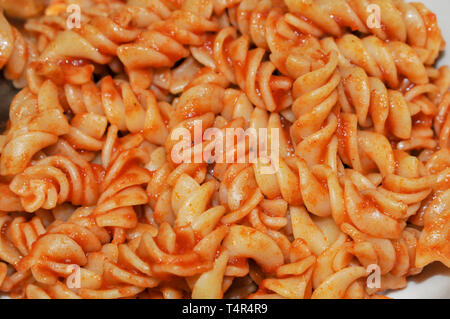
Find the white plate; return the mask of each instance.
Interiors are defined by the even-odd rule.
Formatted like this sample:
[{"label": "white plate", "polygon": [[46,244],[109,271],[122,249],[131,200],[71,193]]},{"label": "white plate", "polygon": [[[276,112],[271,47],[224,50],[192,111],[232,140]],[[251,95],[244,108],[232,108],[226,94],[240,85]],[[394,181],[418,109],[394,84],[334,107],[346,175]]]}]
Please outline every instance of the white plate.
[{"label": "white plate", "polygon": [[[394,298],[433,299],[441,298],[450,299],[450,270],[441,264],[439,263],[433,263],[425,268],[423,272],[420,275],[408,278],[408,286],[404,289],[390,292],[387,295]],[[450,1],[446,0],[414,0],[418,2],[422,2],[433,12],[437,15],[438,23],[442,31],[444,37],[447,43],[446,50],[440,59],[437,65],[450,65],[450,8]]]}]

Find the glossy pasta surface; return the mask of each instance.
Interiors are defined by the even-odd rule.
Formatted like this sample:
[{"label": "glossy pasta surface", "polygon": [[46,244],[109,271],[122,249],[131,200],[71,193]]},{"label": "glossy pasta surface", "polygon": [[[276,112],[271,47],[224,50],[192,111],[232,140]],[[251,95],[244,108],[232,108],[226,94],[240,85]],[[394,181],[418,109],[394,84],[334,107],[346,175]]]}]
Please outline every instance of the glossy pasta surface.
[{"label": "glossy pasta surface", "polygon": [[385,290],[406,288],[409,279],[434,261],[450,266],[450,67],[436,67],[436,59],[446,47],[434,13],[421,3],[395,0],[0,0],[0,69],[19,91],[9,106],[9,120],[0,136],[0,293],[14,298],[37,299],[87,298],[92,299],[131,298],[218,298],[365,299],[384,298]]}]

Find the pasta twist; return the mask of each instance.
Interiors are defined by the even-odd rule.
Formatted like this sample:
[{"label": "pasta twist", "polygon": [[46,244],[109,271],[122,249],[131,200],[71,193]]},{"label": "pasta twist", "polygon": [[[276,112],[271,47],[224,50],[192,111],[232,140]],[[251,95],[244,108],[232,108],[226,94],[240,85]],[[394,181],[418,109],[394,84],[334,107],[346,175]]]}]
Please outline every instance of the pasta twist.
[{"label": "pasta twist", "polygon": [[117,299],[130,297],[141,293],[144,289],[132,286],[122,286],[117,288],[97,290],[85,288],[79,290],[78,295],[69,289],[61,282],[56,282],[53,286],[30,284],[25,287],[25,297],[31,299],[83,299],[81,298],[90,299]]},{"label": "pasta twist", "polygon": [[[44,35],[48,42],[41,45],[42,52],[37,60],[31,66],[33,70],[36,74],[45,78],[49,78],[58,84],[68,83],[73,84],[82,84],[86,83],[90,80],[95,68],[92,63],[103,65],[112,63],[120,44],[135,40],[141,31],[130,24],[132,16],[130,12],[122,9],[119,4],[119,8],[113,10],[107,15],[88,15],[86,20],[82,20],[79,28],[71,29],[66,29],[65,22],[62,26],[64,31],[56,32],[54,38],[51,31]],[[58,20],[58,17],[44,17],[40,24],[45,24],[45,19],[54,20]],[[28,25],[29,30],[37,29],[39,32],[43,28],[37,28],[32,25]],[[76,47],[76,52],[72,49]]]},{"label": "pasta twist", "polygon": [[[306,37],[302,37],[294,34],[294,32],[284,20],[284,7],[271,0],[258,1],[252,0],[240,0],[236,1],[214,1],[215,13],[224,16],[228,19],[227,23],[235,27],[253,43],[258,47],[270,51],[270,59],[275,66],[284,74],[288,74],[289,57],[292,53],[293,48],[297,46],[306,46]],[[205,63],[205,55],[201,48],[193,48],[192,53],[195,58]],[[214,62],[210,62],[206,64],[212,66]]]},{"label": "pasta twist", "polygon": [[115,230],[114,237],[114,243],[122,243],[125,239],[123,230],[136,227],[137,223],[137,216],[133,207],[148,203],[148,197],[142,185],[146,185],[150,180],[150,173],[139,164],[146,164],[149,160],[147,153],[139,148],[131,148],[118,153],[112,159],[107,168],[101,184],[101,194],[94,209],[93,214],[97,225],[101,227],[111,227]]},{"label": "pasta twist", "polygon": [[[424,60],[427,65],[433,64],[438,56],[440,51],[443,47],[444,42],[434,14],[421,3],[407,3],[402,0],[358,0],[354,1],[342,0],[337,1],[325,0],[284,0],[290,11],[289,15],[290,21],[294,21],[300,25],[305,25],[305,32],[314,27],[315,34],[339,37],[348,29],[366,34],[373,34],[382,40],[400,41],[409,44],[420,52],[424,56]],[[369,24],[371,11],[367,9],[370,5],[375,5],[379,8],[380,28],[374,23]],[[306,22],[301,19],[306,19]]]},{"label": "pasta twist", "polygon": [[[366,298],[368,296],[361,281],[367,274],[366,269],[363,267],[350,264],[351,258],[348,251],[348,243],[345,235],[340,234],[336,241],[320,254],[317,258],[317,271],[313,274],[312,283],[314,291],[311,297],[313,299],[360,298]],[[335,288],[340,287],[340,289]]]},{"label": "pasta twist", "polygon": [[365,128],[373,126],[374,130],[378,133],[384,133],[389,132],[397,138],[401,140],[407,140],[412,137],[413,117],[407,101],[403,95],[397,91],[387,89],[381,80],[376,78],[368,77],[364,70],[358,67],[350,67],[342,69],[343,84],[339,88],[339,101],[342,108],[346,110],[345,120],[354,121],[350,118],[354,115],[346,112],[356,112],[354,124],[349,123],[348,129],[357,124]]},{"label": "pasta twist", "polygon": [[322,45],[327,52],[334,50],[339,51],[340,66],[346,66],[350,63],[359,66],[365,70],[369,76],[378,78],[388,84],[388,86],[395,89],[399,87],[399,76],[404,76],[413,83],[418,84],[425,84],[429,83],[429,79],[424,64],[413,48],[402,42],[398,41],[393,41],[386,43],[373,36],[366,37],[361,39],[351,34],[346,34],[335,41],[331,38],[322,39]]},{"label": "pasta twist", "polygon": [[28,76],[27,69],[28,65],[38,57],[37,47],[29,37],[23,35],[13,26],[7,21],[2,12],[0,14],[0,27],[2,31],[1,38],[3,45],[0,51],[0,69],[4,67],[4,74],[6,78],[12,80],[15,87],[21,88],[26,86],[27,76]]},{"label": "pasta twist", "polygon": [[44,6],[43,1],[35,0],[30,1],[26,0],[21,0],[13,2],[13,3],[8,1],[2,0],[0,6],[5,11],[8,16],[15,18],[22,19],[26,19],[37,15],[43,10]]},{"label": "pasta twist", "polygon": [[[243,35],[248,35],[253,43],[258,47],[271,50],[275,48],[276,44],[280,44],[277,40],[276,28],[273,27],[278,23],[283,23],[284,6],[279,5],[275,3],[277,1],[264,1],[240,0],[238,1],[233,1],[221,3],[221,1],[215,1],[214,4],[216,14],[221,14],[225,9],[232,25],[236,26]],[[282,46],[278,50],[290,49]]]},{"label": "pasta twist", "polygon": [[[255,147],[245,144],[245,148],[239,150],[238,143],[233,144],[234,148],[232,152],[239,158],[239,152],[243,150],[242,161],[232,165],[223,163],[216,163],[214,167],[214,176],[221,181],[219,192],[219,201],[233,211],[223,218],[229,222],[235,222],[243,218],[252,211],[264,195],[270,199],[274,199],[280,196],[290,204],[302,202],[301,195],[296,191],[299,182],[295,166],[291,157],[293,153],[292,143],[287,127],[288,121],[276,113],[267,114],[265,110],[250,107],[248,101],[243,103],[231,104],[226,103],[222,114],[233,123],[240,118],[248,119],[244,127],[254,130],[259,149],[251,155],[249,147]],[[274,137],[270,135],[273,129],[280,133],[278,137],[279,147],[278,155],[272,153],[273,149],[264,151],[264,144],[269,145]],[[226,100],[235,96],[234,90],[225,90]],[[268,165],[276,166],[276,171],[267,171]],[[260,128],[267,129],[267,136],[258,132]],[[247,189],[255,189],[252,193],[248,193]],[[270,157],[270,164],[266,161]]]},{"label": "pasta twist", "polygon": [[[278,268],[276,274],[281,279],[269,279],[268,282],[263,281],[262,285],[284,297],[293,298],[311,298],[315,299],[328,298],[342,298],[346,297],[361,298],[368,297],[359,279],[366,276],[365,268],[350,264],[352,257],[348,250],[351,243],[343,233],[327,218],[322,219],[312,218],[303,207],[290,206],[290,212],[291,224],[294,240],[290,245],[288,252],[288,262]],[[299,284],[300,289],[294,289],[296,283]]]},{"label": "pasta twist", "polygon": [[[175,100],[174,107],[170,115],[169,128],[169,134],[166,143],[166,149],[172,161],[173,159],[173,148],[184,137],[180,135],[178,129],[186,129],[190,134],[188,139],[194,143],[195,134],[201,134],[202,139],[205,130],[213,126],[215,114],[220,113],[224,106],[224,99],[225,89],[215,84],[203,84],[201,83],[191,87],[182,94],[179,99]],[[203,141],[195,141],[195,143],[200,143]],[[200,132],[195,132],[198,128]],[[185,146],[191,147],[190,144]],[[194,128],[197,124],[197,129]]]},{"label": "pasta twist", "polygon": [[[367,190],[361,194],[361,191],[349,180],[345,180],[345,186],[344,193],[346,210],[349,218],[356,227],[365,233],[374,237],[393,239],[400,238],[401,232],[405,225],[404,220],[407,213],[407,206],[404,204],[388,197],[377,191],[372,189]],[[368,207],[363,207],[370,197],[374,202],[372,205],[369,201]],[[376,206],[382,203],[380,209]]]},{"label": "pasta twist", "polygon": [[29,164],[35,154],[41,150],[57,142],[59,136],[69,133],[70,127],[63,113],[63,110],[58,98],[58,89],[52,82],[46,81],[41,88],[38,95],[34,95],[28,88],[22,89],[15,98],[10,109],[10,116],[11,126],[8,130],[5,139],[5,143],[1,153],[0,164],[0,175],[13,175],[22,172]]},{"label": "pasta twist", "polygon": [[41,208],[48,209],[53,209],[59,204],[67,201],[75,205],[91,206],[97,202],[99,192],[95,174],[94,173],[91,164],[78,157],[70,158],[58,155],[47,157],[35,162],[32,166],[27,167],[24,171],[14,177],[10,184],[10,188],[16,195],[20,197],[22,205],[25,211],[29,212],[33,212]]},{"label": "pasta twist", "polygon": [[171,14],[174,10],[180,9],[180,1],[169,1],[153,0],[149,1],[145,0],[131,0],[126,2],[126,6],[127,10],[131,12],[132,16],[132,24],[141,29],[141,28],[145,28],[150,26],[154,22],[164,20],[169,18]]},{"label": "pasta twist", "polygon": [[292,92],[294,99],[292,106],[292,111],[296,119],[291,128],[291,134],[297,147],[296,152],[298,154],[302,153],[306,155],[305,148],[313,140],[318,140],[322,134],[328,135],[328,140],[324,140],[325,144],[321,144],[317,149],[322,149],[328,142],[336,128],[327,133],[325,127],[329,127],[329,125],[324,125],[327,120],[331,124],[334,120],[333,116],[329,117],[338,101],[338,86],[341,80],[341,77],[337,69],[338,62],[337,53],[333,52],[328,55],[328,61],[322,66],[313,71],[300,76],[294,81]]},{"label": "pasta twist", "polygon": [[450,94],[446,93],[442,99],[442,100],[438,107],[438,114],[434,124],[434,128],[438,137],[439,142],[439,146],[443,149],[450,147],[450,118],[449,114],[450,114],[449,110],[450,102]]},{"label": "pasta twist", "polygon": [[380,267],[381,279],[380,287],[376,290],[381,291],[388,289],[399,289],[406,286],[406,276],[414,275],[420,273],[423,269],[416,266],[416,255],[418,240],[421,233],[413,228],[408,227],[404,229],[400,238],[394,240],[390,240],[372,237],[361,233],[352,226],[348,224],[342,224],[343,231],[349,235],[354,241],[349,250],[352,254],[358,258],[362,265],[366,267],[371,264],[375,264]]},{"label": "pasta twist", "polygon": [[246,93],[250,100],[255,106],[271,111],[279,111],[288,107],[291,103],[290,89],[292,84],[290,79],[284,76],[272,75],[276,69],[275,65],[269,61],[263,61],[265,50],[261,48],[249,50],[250,43],[248,38],[244,36],[237,38],[237,30],[231,27],[222,29],[218,34],[214,42],[214,51],[213,51],[216,68],[227,77],[230,82],[235,83]]},{"label": "pasta twist", "polygon": [[[449,190],[443,190],[438,192],[425,211],[423,217],[424,228],[418,241],[417,250],[416,265],[419,267],[423,267],[433,261],[440,261],[447,266],[450,264],[450,252],[446,243],[446,239],[448,235],[449,215],[448,206],[450,202],[449,198],[450,194]],[[440,223],[435,223],[431,220],[438,216],[444,222]]]},{"label": "pasta twist", "polygon": [[[338,88],[341,78],[338,68],[338,54],[332,50],[328,55],[320,54],[320,63],[311,70],[304,72],[299,68],[300,73],[294,82],[292,92],[294,99],[291,110],[293,122],[290,128],[290,132],[295,148],[296,157],[294,161],[299,179],[299,187],[304,204],[311,213],[320,216],[327,216],[333,213],[338,223],[343,213],[343,207],[332,207],[336,200],[330,198],[327,189],[322,183],[322,179],[328,180],[331,193],[338,183],[336,175],[342,169],[342,165],[337,156],[338,148],[338,140],[336,136],[339,120],[335,114],[339,114],[338,101]],[[334,196],[340,195],[341,189],[337,186],[337,192]],[[317,164],[324,164],[325,166],[319,169]]]},{"label": "pasta twist", "polygon": [[142,32],[134,42],[119,46],[117,50],[117,56],[124,65],[129,75],[132,86],[137,86],[143,88],[147,88],[151,83],[151,79],[146,74],[149,68],[153,68],[172,67],[177,61],[188,56],[190,51],[184,46],[201,46],[203,42],[203,37],[204,33],[217,30],[217,24],[209,19],[212,12],[212,6],[206,2],[196,0],[184,1],[182,9],[173,11],[170,16],[162,21],[157,21],[151,24],[146,31]]},{"label": "pasta twist", "polygon": [[201,71],[202,67],[193,57],[187,57],[180,65],[169,68],[161,68],[154,71],[151,88],[152,89],[160,93],[162,99],[167,99],[166,95],[167,93],[174,94],[182,93],[187,86],[202,72],[206,73],[210,71],[205,69]]},{"label": "pasta twist", "polygon": [[[208,282],[206,274],[209,269],[212,274],[216,273],[217,261],[213,264],[214,256],[207,252],[204,241],[200,241],[191,251],[182,252],[191,245],[185,240],[189,237],[184,237],[189,232],[173,229],[166,222],[157,229],[148,224],[140,224],[135,231],[128,233],[129,244],[108,244],[100,251],[90,253],[87,259],[87,263],[81,269],[82,276],[79,289],[71,293],[62,283],[52,287],[27,286],[26,294],[57,298],[64,294],[70,294],[74,297],[91,298],[117,298],[139,294],[146,288],[152,288],[159,285],[160,281],[154,276],[161,273],[183,276],[188,273],[195,274],[199,272],[205,272],[193,285],[193,296],[199,298]],[[186,293],[183,288],[167,285],[158,289],[168,298],[176,296],[181,297]],[[226,227],[224,226],[211,234],[210,238],[218,244],[226,234]],[[223,277],[225,262],[219,257]],[[221,295],[222,285],[217,285],[217,294]],[[182,243],[176,238],[182,234],[185,242]],[[106,290],[103,286],[109,286]],[[170,263],[165,262],[170,259]]]},{"label": "pasta twist", "polygon": [[[24,217],[8,218],[2,218],[2,223],[8,230],[1,239],[2,245],[2,259],[10,261],[17,271],[8,276],[4,279],[0,289],[5,292],[9,292],[23,298],[30,293],[28,286],[38,285],[58,294],[59,298],[63,296],[73,298],[77,295],[70,291],[67,285],[60,282],[58,278],[69,278],[79,265],[83,265],[85,259],[84,252],[92,252],[100,250],[102,245],[110,241],[109,235],[104,229],[100,228],[90,221],[91,210],[87,209],[69,210],[62,208],[60,212],[66,211],[70,217],[68,218],[54,210],[52,216],[42,211],[35,212],[37,216],[28,221]],[[81,268],[81,278],[88,278],[89,273]],[[66,248],[61,250],[55,249],[55,245],[61,245]],[[65,223],[59,218],[65,218]]]},{"label": "pasta twist", "polygon": [[17,267],[22,257],[26,256],[30,253],[32,246],[40,236],[46,233],[46,227],[40,217],[35,216],[30,220],[28,220],[24,217],[17,217],[13,218],[6,215],[1,215],[1,221],[2,229],[6,229],[0,238],[1,244],[0,255],[1,259],[7,262],[14,267]]},{"label": "pasta twist", "polygon": [[72,223],[56,223],[49,228],[47,233],[38,239],[34,244],[29,254],[20,260],[16,270],[22,273],[30,270],[35,280],[40,283],[47,284],[56,284],[58,277],[67,277],[71,275],[73,271],[73,265],[84,266],[88,262],[85,253],[94,252],[101,249],[101,243],[94,233],[85,227]]},{"label": "pasta twist", "polygon": [[[61,14],[57,14],[53,9],[47,9],[46,14],[30,19],[28,19],[24,25],[24,29],[35,38],[38,51],[40,53],[45,50],[46,46],[56,37],[58,33],[67,29],[67,17]],[[65,9],[60,11],[65,12]]]},{"label": "pasta twist", "polygon": [[432,82],[437,88],[437,92],[431,92],[429,93],[431,100],[432,98],[433,103],[437,103],[441,102],[443,98],[448,91],[450,87],[450,68],[447,66],[443,66],[438,69],[434,68],[428,68],[429,75]]},{"label": "pasta twist", "polygon": [[[235,164],[229,166],[221,177],[221,182],[219,188],[219,203],[227,207],[230,213],[225,215],[222,219],[222,222],[228,224],[234,223],[247,216],[260,202],[264,198],[257,184],[252,166],[248,164]],[[249,188],[253,190],[252,192],[248,192]],[[215,171],[216,174],[217,169]]]},{"label": "pasta twist", "polygon": [[[157,228],[148,224],[138,224],[136,228],[127,232],[128,243],[110,247],[114,252],[113,257],[106,259],[96,254],[90,256],[92,264],[100,262],[104,265],[95,267],[107,282],[127,284],[139,287],[155,287],[160,282],[154,277],[163,274],[179,276],[193,275],[205,272],[205,277],[208,270],[214,271],[213,263],[216,254],[211,254],[212,248],[217,247],[227,233],[227,227],[221,226],[213,230],[220,217],[220,211],[218,206],[210,211],[205,211],[201,216],[195,211],[205,205],[205,199],[202,194],[204,187],[196,184],[198,188],[192,190],[193,201],[184,202],[186,197],[180,198],[178,193],[172,196],[173,207],[179,207],[177,220],[175,229],[167,222],[161,222]],[[185,182],[197,183],[186,175],[181,175],[174,188],[174,193],[185,186]],[[192,291],[194,299],[198,290],[205,289],[202,285],[201,275]],[[194,237],[194,229],[203,239],[197,242]],[[185,293],[175,286],[176,295],[181,296]],[[186,209],[191,210],[192,203],[198,203],[191,214]],[[97,295],[102,292],[89,290],[89,294]],[[218,288],[220,295],[221,284]],[[211,184],[206,182],[205,186]],[[160,289],[164,292],[164,288]]]},{"label": "pasta twist", "polygon": [[[81,29],[74,23],[73,14],[69,16],[69,12],[74,12],[74,4],[80,8],[79,16],[81,24],[87,24],[99,17],[111,16],[115,22],[123,26],[127,22],[137,28],[141,29],[156,21],[167,18],[175,7],[171,4],[165,4],[158,0],[148,1],[135,0],[124,3],[121,1],[116,0],[107,2],[101,1],[57,1],[48,5],[44,14],[38,17],[27,20],[24,26],[26,30],[35,35],[41,53],[51,41],[54,40],[59,32],[72,29]],[[89,30],[96,30],[88,25]],[[97,29],[100,23],[95,22]],[[102,44],[106,48],[106,41]],[[98,37],[105,37],[101,35]]]},{"label": "pasta twist", "polygon": [[[316,51],[321,49],[317,37],[321,37],[309,24],[302,20],[296,18],[286,12],[286,7],[282,1],[270,0],[259,1],[253,0],[239,0],[237,1],[214,1],[215,13],[227,18],[221,23],[225,25],[232,25],[244,35],[255,45],[270,52],[269,59],[282,74],[290,77],[294,79],[298,77],[300,73],[309,72],[321,56]],[[200,62],[210,67],[214,67],[214,62],[209,60],[207,51],[212,49],[192,48],[192,55]]]},{"label": "pasta twist", "polygon": [[121,131],[135,133],[142,132],[144,138],[153,143],[161,145],[165,142],[168,132],[163,117],[164,113],[151,90],[133,90],[128,82],[119,80],[115,81],[109,76],[102,79],[99,85],[99,88],[92,83],[81,87],[81,97],[79,90],[74,90],[71,100],[81,105],[76,106],[83,111],[83,103],[86,109],[93,108],[93,101],[97,106],[93,111],[105,116],[107,121],[115,126]]},{"label": "pasta twist", "polygon": [[[162,224],[159,229],[157,238],[150,237],[150,233],[144,233],[138,247],[137,252],[140,256],[145,257],[152,262],[152,270],[156,273],[164,273],[179,276],[184,276],[187,274],[196,275],[212,268],[212,264],[216,256],[211,253],[210,247],[218,247],[228,232],[227,226],[219,227],[204,237],[196,244],[193,237],[192,228],[188,226],[171,231],[169,224]],[[177,239],[181,235],[186,241],[180,245]]]},{"label": "pasta twist", "polygon": [[[176,167],[169,163],[156,160],[152,160],[147,166],[152,172],[153,176],[148,185],[146,191],[149,198],[149,205],[152,210],[155,221],[159,223],[165,222],[174,223],[176,218],[175,211],[177,208],[172,205],[173,189],[181,175],[186,175],[190,177],[198,184],[204,182],[206,175],[206,165],[202,163],[191,165],[182,164]],[[160,156],[155,156],[156,158]]]},{"label": "pasta twist", "polygon": [[[381,175],[387,176],[386,184],[378,187],[377,186],[381,181],[381,176],[377,174],[372,175],[370,180],[354,170],[348,170],[344,173],[340,168],[336,171],[331,169],[332,165],[316,165],[309,169],[305,162],[300,159],[297,163],[300,174],[300,187],[305,205],[309,211],[318,216],[326,216],[331,214],[337,225],[344,223],[352,223],[361,231],[373,237],[397,239],[400,235],[407,219],[418,211],[422,202],[430,193],[431,189],[423,188],[411,189],[406,195],[401,188],[391,186],[390,179],[400,178],[400,176],[394,178],[394,173],[406,176],[420,176],[420,171],[424,172],[424,167],[413,162],[414,158],[398,151],[396,155],[392,154],[391,164],[386,167],[381,166],[381,162],[372,156],[372,160],[378,162]],[[398,171],[394,171],[394,162],[398,167]],[[311,193],[314,197],[305,192],[314,189]],[[326,182],[326,188],[321,185],[322,181]],[[348,175],[343,180],[342,174]],[[443,170],[442,175],[448,174]]]}]

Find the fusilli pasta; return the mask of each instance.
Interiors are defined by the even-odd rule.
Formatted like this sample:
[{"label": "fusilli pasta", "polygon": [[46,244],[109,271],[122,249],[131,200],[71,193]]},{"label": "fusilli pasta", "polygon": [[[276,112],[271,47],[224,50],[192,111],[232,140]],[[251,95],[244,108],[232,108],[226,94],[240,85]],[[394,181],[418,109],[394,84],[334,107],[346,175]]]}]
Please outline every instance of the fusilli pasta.
[{"label": "fusilli pasta", "polygon": [[[94,0],[19,1],[0,2],[0,65],[6,78],[20,89],[9,107],[9,120],[0,138],[0,291],[14,298],[46,299],[171,298],[384,298],[384,290],[405,288],[408,277],[419,274],[428,264],[438,261],[450,268],[449,220],[450,208],[450,68],[434,64],[445,45],[434,14],[423,5],[399,0],[144,0],[112,1]],[[380,10],[380,26],[372,26],[369,7]]]}]

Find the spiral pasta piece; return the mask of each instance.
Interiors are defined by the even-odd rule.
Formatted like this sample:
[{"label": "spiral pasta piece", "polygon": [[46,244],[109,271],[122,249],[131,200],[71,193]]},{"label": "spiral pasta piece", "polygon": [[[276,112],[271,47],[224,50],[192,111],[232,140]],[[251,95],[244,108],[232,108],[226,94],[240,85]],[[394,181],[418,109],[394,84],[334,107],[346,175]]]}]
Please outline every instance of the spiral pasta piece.
[{"label": "spiral pasta piece", "polygon": [[294,101],[292,107],[292,111],[296,118],[291,128],[291,133],[297,145],[299,143],[308,144],[307,140],[313,138],[313,135],[318,133],[328,119],[332,121],[330,115],[338,100],[338,87],[341,77],[337,70],[338,58],[336,53],[332,52],[328,57],[328,61],[321,67],[311,72],[309,72],[298,77],[293,84],[293,93]]},{"label": "spiral pasta piece", "polygon": [[30,37],[24,35],[8,22],[2,12],[0,14],[0,27],[2,31],[1,39],[3,44],[2,48],[0,51],[0,69],[4,68],[4,74],[6,78],[12,80],[15,86],[21,88],[26,86],[27,77],[29,76],[27,69],[28,65],[38,57],[38,50]]},{"label": "spiral pasta piece", "polygon": [[182,7],[178,10],[173,11],[170,16],[166,19],[152,23],[134,42],[119,46],[117,50],[117,55],[129,73],[132,85],[144,88],[148,87],[152,81],[143,74],[150,68],[154,68],[171,67],[179,60],[188,56],[190,51],[184,46],[202,46],[204,33],[217,30],[217,24],[209,20],[212,12],[212,6],[206,2],[195,0],[184,2]]},{"label": "spiral pasta piece", "polygon": [[[369,76],[376,77],[386,82],[391,88],[399,88],[399,76],[404,76],[412,82],[416,84],[427,84],[429,81],[425,68],[420,58],[411,47],[404,43],[397,41],[392,41],[387,44],[373,36],[366,37],[361,39],[351,34],[348,34],[336,40],[336,45],[342,57],[352,63],[361,67],[367,72]],[[333,46],[329,38],[326,39],[327,46]]]},{"label": "spiral pasta piece", "polygon": [[[450,192],[446,189],[445,191],[439,192],[434,200],[430,203],[425,212],[423,217],[424,227],[417,245],[417,250],[416,265],[422,267],[433,261],[438,260],[448,266],[449,262],[449,249],[446,239],[448,236],[448,229],[449,219],[448,214],[449,196]],[[439,216],[440,222],[435,222],[434,220],[435,216]]]},{"label": "spiral pasta piece", "polygon": [[[147,194],[141,185],[149,183],[150,177],[148,171],[140,166],[148,161],[148,156],[142,149],[136,148],[132,148],[118,153],[109,165],[105,173],[101,186],[102,191],[95,208],[93,212],[97,225],[101,227],[112,227],[115,229],[127,229],[136,227],[137,223],[137,217],[133,207],[145,204],[148,202]],[[117,238],[115,237],[115,242],[121,242],[125,233],[117,231]]]},{"label": "spiral pasta piece", "polygon": [[346,233],[355,241],[349,249],[349,252],[355,256],[364,265],[375,264],[380,267],[381,280],[380,285],[376,290],[381,291],[387,289],[398,289],[406,286],[406,277],[420,273],[423,269],[416,266],[416,262],[417,246],[420,232],[412,228],[405,228],[400,238],[395,240],[390,240],[377,238],[366,235],[360,232],[353,227],[347,224],[343,224],[341,229]]},{"label": "spiral pasta piece", "polygon": [[21,198],[22,205],[27,212],[33,212],[41,208],[47,209],[51,209],[64,202],[70,202],[75,205],[80,205],[89,206],[95,204],[97,201],[99,191],[96,179],[91,165],[87,162],[80,158],[72,160],[63,156],[51,156],[38,161],[13,178],[10,184],[10,189]]},{"label": "spiral pasta piece", "polygon": [[434,126],[437,136],[438,134],[439,146],[443,149],[450,147],[450,118],[448,109],[450,104],[450,94],[446,93],[442,99],[442,100],[438,107],[438,114],[435,121]]},{"label": "spiral pasta piece", "polygon": [[12,218],[8,216],[1,216],[1,223],[6,230],[4,234],[1,238],[1,259],[16,267],[22,257],[28,255],[34,242],[42,235],[46,232],[46,228],[43,223],[42,219],[37,216],[33,217],[31,220],[27,221],[25,217],[18,217]]},{"label": "spiral pasta piece", "polygon": [[12,3],[8,1],[1,1],[0,6],[5,11],[7,15],[14,18],[25,19],[38,15],[43,9],[45,5],[41,1],[37,0],[33,0],[29,1],[20,0]]},{"label": "spiral pasta piece", "polygon": [[10,109],[11,115],[10,117],[11,125],[6,135],[6,140],[2,152],[0,160],[0,171],[1,175],[11,175],[19,173],[25,169],[29,164],[33,156],[42,149],[56,143],[59,135],[60,136],[68,133],[70,127],[63,113],[58,97],[57,87],[51,81],[46,81],[41,88],[37,96],[32,93],[28,88],[23,89],[15,98]]},{"label": "spiral pasta piece", "polygon": [[[89,81],[94,71],[94,67],[93,63],[103,65],[111,63],[120,44],[135,40],[139,34],[140,30],[130,25],[131,13],[119,7],[113,10],[107,16],[101,15],[95,15],[87,16],[87,21],[81,21],[80,27],[76,29],[64,29],[64,31],[56,32],[54,39],[50,34],[48,44],[44,45],[42,52],[37,60],[31,66],[34,72],[41,77],[48,78],[59,84],[65,83],[76,84],[83,84]],[[33,28],[29,25],[29,29]]]},{"label": "spiral pasta piece", "polygon": [[[21,273],[31,269],[34,278],[39,282],[49,284],[56,283],[59,276],[66,277],[70,275],[72,271],[70,266],[74,264],[82,266],[86,264],[87,260],[84,251],[89,252],[99,248],[100,242],[92,233],[80,226],[70,225],[66,225],[71,228],[70,233],[64,230],[59,233],[57,227],[55,232],[46,234],[35,243],[29,254],[19,262],[18,269]],[[65,249],[55,249],[57,246]]]},{"label": "spiral pasta piece", "polygon": [[[294,23],[289,23],[288,17],[285,13],[285,6],[280,2],[269,0],[260,1],[252,0],[241,0],[237,1],[213,1],[216,14],[221,14],[226,17],[228,23],[235,27],[254,44],[259,48],[269,50],[270,54],[270,60],[282,74],[292,76],[294,71],[294,67],[299,68],[296,64],[299,56],[314,50],[318,42],[316,38],[306,33]],[[193,56],[204,64],[211,66],[214,63],[207,58],[206,48],[194,48],[192,51]],[[303,64],[302,69],[308,66]]]},{"label": "spiral pasta piece", "polygon": [[117,126],[120,131],[128,131],[132,133],[142,132],[145,138],[151,142],[160,145],[164,143],[168,133],[161,113],[160,108],[154,95],[151,91],[138,91],[135,93],[129,83],[118,81],[117,85],[113,81],[111,77],[107,77],[102,80],[100,86],[101,102],[103,107],[103,111],[108,121]]},{"label": "spiral pasta piece", "polygon": [[[434,14],[421,3],[408,3],[402,0],[398,1],[364,0],[351,1],[343,0],[336,1],[322,0],[303,0],[299,1],[287,0],[285,2],[291,12],[293,21],[305,19],[309,22],[320,32],[334,36],[339,37],[348,29],[366,34],[371,33],[383,40],[390,40],[408,43],[419,50],[424,52],[426,63],[430,65],[434,63],[444,43]],[[369,21],[373,21],[370,16],[372,12],[366,8],[370,5],[376,5],[379,11],[380,27]]]},{"label": "spiral pasta piece", "polygon": [[252,103],[258,107],[272,111],[279,111],[289,106],[292,101],[288,91],[291,87],[291,81],[288,77],[272,75],[276,68],[274,64],[269,61],[263,61],[265,53],[264,49],[258,48],[248,51],[249,45],[249,40],[245,36],[236,38],[236,29],[229,27],[220,31],[217,36],[214,43],[214,57],[216,65],[219,71],[225,75],[230,82],[238,84],[246,93]]}]

